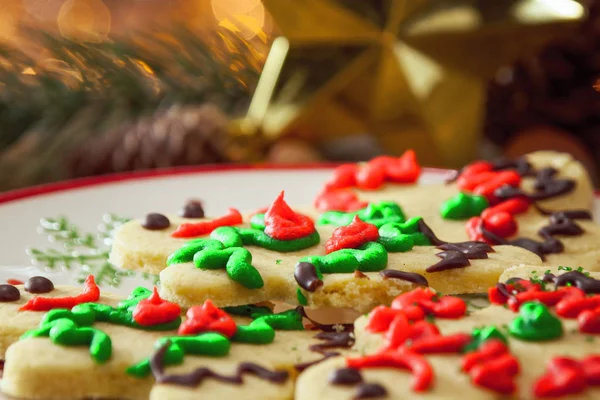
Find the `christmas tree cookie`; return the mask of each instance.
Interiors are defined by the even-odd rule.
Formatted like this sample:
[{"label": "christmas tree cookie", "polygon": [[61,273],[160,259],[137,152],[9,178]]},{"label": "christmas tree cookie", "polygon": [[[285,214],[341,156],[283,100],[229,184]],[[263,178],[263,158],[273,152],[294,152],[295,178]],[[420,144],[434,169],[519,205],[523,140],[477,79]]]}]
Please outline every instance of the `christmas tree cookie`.
[{"label": "christmas tree cookie", "polygon": [[[50,281],[39,279],[35,290],[27,282],[24,286],[0,285],[0,314],[11,319],[3,323],[0,339],[7,345],[3,378],[0,382],[2,392],[20,398],[108,398],[147,399],[156,383],[177,391],[179,386],[190,392],[201,391],[203,398],[216,399],[227,393],[251,393],[243,397],[259,399],[262,391],[281,394],[282,398],[291,397],[296,367],[303,368],[299,364],[317,362],[352,345],[353,339],[349,333],[342,333],[347,342],[341,343],[339,334],[304,329],[304,311],[300,309],[274,313],[266,307],[244,306],[225,310],[215,307],[210,300],[189,309],[183,317],[179,306],[162,299],[157,292],[142,288],[135,289],[127,299],[101,294],[90,275],[83,288],[54,287]],[[178,375],[185,375],[186,371],[191,373],[194,384],[178,384]],[[204,369],[205,378],[194,378],[197,369]]]},{"label": "christmas tree cookie", "polygon": [[333,358],[310,368],[301,375],[297,383],[295,398],[299,400],[312,399],[384,398],[395,399],[442,399],[453,398],[488,399],[505,398],[520,399],[561,398],[593,399],[600,397],[600,353],[597,342],[600,338],[600,294],[587,292],[592,282],[583,285],[573,276],[558,275],[546,278],[547,285],[540,281],[515,279],[508,283],[490,289],[488,295],[493,306],[471,312],[461,298],[438,295],[427,289],[417,289],[399,296],[392,302],[391,307],[380,306],[355,322],[356,342],[349,356]]}]

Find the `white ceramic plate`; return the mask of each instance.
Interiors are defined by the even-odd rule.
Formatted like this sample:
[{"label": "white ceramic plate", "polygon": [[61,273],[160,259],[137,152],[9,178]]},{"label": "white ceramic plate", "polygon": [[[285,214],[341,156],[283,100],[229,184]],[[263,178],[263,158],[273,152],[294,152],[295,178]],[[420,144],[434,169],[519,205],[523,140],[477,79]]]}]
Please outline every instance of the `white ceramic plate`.
[{"label": "white ceramic plate", "polygon": [[[220,215],[232,206],[244,211],[252,211],[268,205],[282,189],[286,191],[286,201],[294,205],[310,205],[326,180],[331,176],[332,166],[328,165],[311,166],[267,167],[239,167],[235,166],[199,167],[114,175],[63,182],[0,194],[0,240],[2,251],[0,259],[0,283],[10,279],[26,280],[29,276],[44,275],[61,284],[73,284],[89,273],[105,273],[106,278],[99,283],[114,292],[128,294],[132,287],[139,285],[149,286],[153,283],[152,277],[130,276],[123,277],[106,266],[101,255],[92,260],[74,261],[68,269],[60,259],[65,254],[72,256],[76,250],[83,256],[107,251],[110,243],[102,238],[98,229],[106,213],[131,218],[141,217],[149,212],[177,212],[188,198],[198,198],[203,200],[205,208],[210,215]],[[69,223],[77,229],[80,234],[91,233],[95,241],[94,248],[79,247],[67,249],[61,241],[40,232],[40,220],[44,218],[56,218],[65,216]],[[421,183],[431,183],[443,181],[450,171],[427,169],[421,177]],[[40,261],[32,265],[31,249],[37,250]],[[57,260],[53,268],[48,268],[47,256]]]}]

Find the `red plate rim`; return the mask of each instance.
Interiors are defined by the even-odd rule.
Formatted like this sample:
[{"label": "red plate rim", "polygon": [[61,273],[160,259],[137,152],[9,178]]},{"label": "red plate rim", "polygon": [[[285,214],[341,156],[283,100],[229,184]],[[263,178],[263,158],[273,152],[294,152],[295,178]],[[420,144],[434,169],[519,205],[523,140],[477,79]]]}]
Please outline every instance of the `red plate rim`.
[{"label": "red plate rim", "polygon": [[[61,181],[18,189],[0,193],[0,204],[12,202],[23,199],[41,196],[83,188],[119,182],[193,174],[206,174],[224,172],[265,170],[282,171],[295,171],[325,169],[333,169],[340,163],[312,163],[310,164],[285,164],[281,165],[271,164],[216,164],[165,168],[130,172],[116,173]],[[429,168],[423,168],[425,172],[436,174],[447,174],[451,169]]]}]

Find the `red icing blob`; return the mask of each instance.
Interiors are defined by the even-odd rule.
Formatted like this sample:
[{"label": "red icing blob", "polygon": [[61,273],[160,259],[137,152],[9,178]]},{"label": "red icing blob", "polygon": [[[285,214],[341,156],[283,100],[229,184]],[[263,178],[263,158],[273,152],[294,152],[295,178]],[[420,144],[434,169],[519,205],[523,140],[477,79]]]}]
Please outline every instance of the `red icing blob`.
[{"label": "red icing blob", "polygon": [[419,320],[424,319],[425,315],[431,315],[442,318],[459,318],[465,315],[467,310],[466,304],[461,298],[450,296],[442,296],[436,299],[436,293],[430,288],[417,288],[407,293],[402,294],[395,298],[391,305],[391,309],[401,310],[406,313],[407,317],[411,320]]},{"label": "red icing blob", "polygon": [[182,335],[187,334],[195,334],[203,332],[214,332],[219,333],[227,337],[232,337],[235,333],[237,329],[235,321],[224,311],[216,307],[210,300],[206,300],[202,306],[194,306],[188,309],[186,314],[187,318],[179,327],[178,333]]},{"label": "red icing blob", "polygon": [[375,368],[388,367],[405,370],[409,370],[413,375],[413,390],[418,391],[426,391],[431,385],[434,378],[434,373],[432,367],[424,357],[418,354],[410,352],[405,352],[387,351],[376,354],[357,358],[346,359],[347,367],[356,369],[369,368]]},{"label": "red icing blob", "polygon": [[365,244],[365,243],[377,241],[379,238],[378,228],[371,224],[363,222],[358,216],[355,216],[351,224],[341,227],[335,229],[325,245],[325,249],[327,254],[338,250],[350,248],[356,249]]},{"label": "red icing blob", "polygon": [[179,238],[187,238],[201,236],[209,234],[218,227],[229,226],[233,226],[241,224],[243,220],[241,213],[236,209],[230,208],[228,212],[225,216],[209,221],[205,221],[194,223],[182,223],[171,235],[172,237]]},{"label": "red icing blob", "polygon": [[585,310],[580,313],[577,318],[578,323],[580,332],[584,333],[593,334],[600,334],[600,307],[593,310]]},{"label": "red icing blob", "polygon": [[93,275],[89,275],[84,282],[84,289],[80,295],[70,297],[50,298],[40,296],[32,298],[18,310],[22,311],[47,311],[58,308],[70,309],[79,304],[98,301],[100,294],[100,290],[96,284]]},{"label": "red icing blob", "polygon": [[421,354],[439,354],[458,353],[462,352],[465,346],[470,343],[472,339],[471,335],[463,333],[458,333],[445,336],[440,335],[421,338],[413,341],[409,349],[414,352]]},{"label": "red icing blob", "polygon": [[24,284],[24,282],[20,280],[14,279],[7,279],[7,283],[11,285],[20,285]]},{"label": "red icing blob", "polygon": [[314,204],[316,209],[323,212],[328,211],[355,212],[368,206],[368,202],[360,201],[357,196],[352,190],[344,189],[336,189],[338,190],[324,191],[318,195]]},{"label": "red icing blob", "polygon": [[310,235],[315,232],[315,227],[312,219],[307,216],[300,214],[294,212],[284,200],[284,194],[283,190],[274,201],[266,212],[264,218],[265,224],[265,228],[264,232],[269,236],[278,240],[293,240],[302,238]]},{"label": "red icing blob", "polygon": [[508,348],[501,340],[491,339],[481,345],[481,347],[476,351],[466,354],[463,358],[462,366],[463,370],[469,374],[474,384],[491,390],[501,394],[513,394],[516,390],[516,385],[514,381],[515,376],[519,373],[520,367],[517,359],[508,352]]},{"label": "red icing blob", "polygon": [[600,384],[600,356],[594,355],[586,358],[580,362],[574,359],[566,357],[554,357],[548,364],[546,373],[535,382],[533,388],[534,395],[538,398],[557,397],[581,393],[586,390],[589,386],[596,386]]},{"label": "red icing blob", "polygon": [[486,218],[483,218],[483,227],[487,230],[501,237],[506,238],[511,236],[517,233],[518,229],[517,223],[513,216],[507,212],[499,212],[490,215]]},{"label": "red icing blob", "polygon": [[356,174],[359,168],[357,164],[342,164],[334,170],[332,179],[325,184],[325,190],[327,191],[352,187],[356,186]]},{"label": "red icing blob", "polygon": [[146,326],[150,326],[162,324],[170,322],[176,319],[180,316],[181,312],[179,305],[163,300],[159,295],[156,287],[154,287],[152,295],[146,299],[141,300],[137,305],[133,312],[133,318],[138,325]]}]

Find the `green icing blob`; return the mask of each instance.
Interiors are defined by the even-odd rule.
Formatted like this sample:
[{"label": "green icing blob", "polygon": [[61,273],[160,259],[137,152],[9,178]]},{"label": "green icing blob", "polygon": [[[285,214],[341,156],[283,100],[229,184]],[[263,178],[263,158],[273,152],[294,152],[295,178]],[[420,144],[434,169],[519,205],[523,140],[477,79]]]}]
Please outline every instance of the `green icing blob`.
[{"label": "green icing blob", "polygon": [[496,339],[500,340],[506,344],[508,344],[508,341],[506,337],[497,327],[492,325],[480,328],[474,328],[472,332],[472,342],[465,347],[465,351],[472,351],[476,350],[484,343],[488,340],[492,339]]},{"label": "green icing blob", "polygon": [[265,221],[265,214],[263,213],[259,213],[254,215],[253,215],[250,221],[250,224],[253,229],[257,229],[262,231],[266,228]]},{"label": "green icing blob", "polygon": [[512,321],[509,327],[510,334],[522,340],[531,341],[542,341],[555,339],[563,336],[563,329],[561,321],[557,317],[553,315],[545,305],[537,302],[528,302],[521,305],[519,312],[519,316]]},{"label": "green icing blob", "polygon": [[112,344],[109,336],[105,333],[97,329],[86,326],[79,326],[75,321],[65,318],[59,318],[43,325],[38,329],[27,332],[20,339],[36,337],[48,337],[55,344],[67,346],[89,346],[89,351],[92,358],[95,362],[100,364],[105,362],[111,357],[112,349]]},{"label": "green icing blob", "polygon": [[484,196],[467,194],[468,193],[459,193],[442,204],[440,211],[441,215],[444,219],[459,220],[467,219],[475,216],[479,216],[490,204]]},{"label": "green icing blob", "polygon": [[[158,348],[162,347],[166,342],[170,343],[165,355],[164,361],[164,365],[175,365],[183,363],[184,357],[189,354],[218,357],[226,356],[229,352],[231,344],[228,338],[220,334],[210,332],[192,336],[181,336],[163,337],[156,342],[155,347]],[[151,373],[150,362],[149,358],[142,361],[126,369],[126,373],[135,377],[142,378],[147,376]]]},{"label": "green icing blob", "polygon": [[382,201],[383,202],[369,204],[366,208],[355,212],[350,212],[328,211],[323,213],[316,223],[323,225],[345,226],[350,224],[356,215],[363,221],[377,226],[378,228],[388,223],[399,223],[404,222],[406,218],[400,206],[396,202]]},{"label": "green icing blob", "polygon": [[431,244],[428,238],[418,230],[418,224],[421,219],[420,217],[414,217],[403,223],[389,223],[382,225],[379,229],[380,238],[378,240],[385,248],[388,252],[404,252],[409,251],[415,246],[429,246]]},{"label": "green icing blob", "polygon": [[253,321],[248,325],[238,325],[235,335],[232,337],[232,341],[257,344],[267,344],[272,342],[275,337],[275,330],[262,318]]},{"label": "green icing blob", "polygon": [[310,256],[302,258],[300,262],[308,262],[313,264],[319,273],[351,273],[357,270],[365,272],[371,272],[383,270],[387,266],[388,258],[388,253],[382,244],[375,242],[369,242],[357,249],[343,249],[336,251],[324,256]]},{"label": "green icing blob", "polygon": [[297,288],[297,296],[298,304],[304,306],[308,305],[308,301],[306,297],[300,288]]}]

